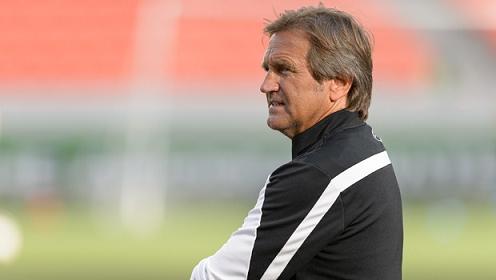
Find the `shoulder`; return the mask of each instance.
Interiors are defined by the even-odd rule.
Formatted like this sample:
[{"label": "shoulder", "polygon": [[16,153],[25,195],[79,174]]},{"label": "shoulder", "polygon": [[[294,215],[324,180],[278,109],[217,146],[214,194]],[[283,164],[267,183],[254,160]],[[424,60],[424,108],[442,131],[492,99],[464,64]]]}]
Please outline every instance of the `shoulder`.
[{"label": "shoulder", "polygon": [[321,140],[319,145],[307,153],[300,156],[297,160],[314,166],[325,173],[328,177],[333,178],[347,169],[360,162],[374,155],[385,151],[382,141],[374,135],[372,128],[365,123],[361,125],[345,129],[334,134],[328,135],[324,135]]},{"label": "shoulder", "polygon": [[312,164],[304,161],[291,161],[279,167],[270,175],[265,192],[265,201],[264,205],[267,207],[273,206],[279,208],[287,207],[291,209],[304,209],[307,205],[312,204],[316,201],[323,191],[328,185],[331,179],[327,174]]},{"label": "shoulder", "polygon": [[[367,123],[359,126],[343,130],[338,133],[331,135],[324,136],[319,146],[297,159],[297,160],[313,166],[325,173],[333,182],[331,186],[339,189],[346,205],[354,204],[362,206],[375,204],[380,205],[387,204],[391,202],[396,203],[400,201],[399,189],[392,165],[391,164],[383,143],[374,134],[371,127]],[[356,176],[355,180],[348,180],[354,176]]]}]

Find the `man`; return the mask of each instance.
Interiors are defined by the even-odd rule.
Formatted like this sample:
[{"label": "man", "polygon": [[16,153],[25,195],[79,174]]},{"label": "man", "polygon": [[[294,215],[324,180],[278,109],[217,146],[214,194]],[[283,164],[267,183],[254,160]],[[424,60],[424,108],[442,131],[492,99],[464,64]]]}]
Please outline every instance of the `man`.
[{"label": "man", "polygon": [[286,279],[376,279],[380,280],[401,279],[402,248],[403,238],[401,198],[394,172],[382,143],[363,120],[367,118],[372,86],[372,70],[371,49],[368,37],[361,27],[351,16],[340,11],[319,6],[302,8],[295,11],[287,11],[264,29],[270,38],[263,62],[266,75],[260,89],[267,96],[268,110],[268,126],[292,139],[292,161],[279,167],[270,175],[260,193],[255,207],[250,211],[241,228],[234,233],[223,247],[214,255],[201,261],[193,271],[191,280],[213,279],[261,279],[265,280]]}]

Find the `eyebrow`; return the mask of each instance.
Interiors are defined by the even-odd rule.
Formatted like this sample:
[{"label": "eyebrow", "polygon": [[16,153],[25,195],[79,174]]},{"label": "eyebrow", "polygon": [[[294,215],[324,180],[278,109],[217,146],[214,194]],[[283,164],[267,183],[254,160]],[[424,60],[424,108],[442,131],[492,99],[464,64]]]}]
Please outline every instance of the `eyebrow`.
[{"label": "eyebrow", "polygon": [[261,65],[262,68],[267,71],[268,69],[268,63],[266,59],[265,60],[265,56],[264,58]]},{"label": "eyebrow", "polygon": [[[281,58],[277,58],[271,62],[272,66],[276,69],[287,68],[291,70],[295,70],[297,68],[296,67],[295,63],[288,60],[289,59]],[[264,70],[268,70],[269,66],[269,63],[267,58],[265,56],[261,66]]]},{"label": "eyebrow", "polygon": [[269,67],[268,58],[267,54],[265,54],[263,58],[263,60],[261,66],[263,69],[267,71]]}]

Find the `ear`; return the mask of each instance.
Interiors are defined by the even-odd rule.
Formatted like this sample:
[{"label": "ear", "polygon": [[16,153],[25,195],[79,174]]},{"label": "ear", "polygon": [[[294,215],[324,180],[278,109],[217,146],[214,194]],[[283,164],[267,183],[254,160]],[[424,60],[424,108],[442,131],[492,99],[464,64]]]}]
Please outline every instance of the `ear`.
[{"label": "ear", "polygon": [[329,95],[330,99],[332,102],[336,102],[342,99],[346,100],[347,98],[348,93],[351,87],[352,81],[351,79],[341,79],[335,78],[337,79],[332,79],[328,81]]}]

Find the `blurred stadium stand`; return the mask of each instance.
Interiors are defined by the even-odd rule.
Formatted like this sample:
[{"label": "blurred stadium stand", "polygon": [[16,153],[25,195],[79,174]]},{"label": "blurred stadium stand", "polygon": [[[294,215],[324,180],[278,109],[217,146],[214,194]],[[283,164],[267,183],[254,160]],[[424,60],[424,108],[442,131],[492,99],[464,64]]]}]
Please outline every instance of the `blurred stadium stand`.
[{"label": "blurred stadium stand", "polygon": [[[268,1],[187,0],[169,1],[125,0],[118,3],[112,0],[71,1],[55,0],[0,1],[0,166],[0,199],[27,201],[47,196],[117,207],[139,188],[153,194],[135,203],[156,199],[207,198],[221,193],[228,196],[252,199],[269,172],[289,158],[290,142],[265,127],[265,101],[258,88],[263,75],[260,63],[267,40],[262,33],[264,19],[273,19],[278,12],[316,2],[297,0],[276,2]],[[483,199],[496,196],[496,125],[494,83],[496,68],[496,6],[494,1],[469,0],[407,1],[323,1],[327,6],[340,8],[358,17],[374,36],[375,85],[373,105],[370,122],[389,148],[406,199],[427,199],[447,195]],[[162,205],[155,201],[158,211]]]},{"label": "blurred stadium stand", "polygon": [[[0,28],[1,35],[0,44],[0,78],[3,84],[12,84],[17,87],[22,87],[28,83],[35,87],[46,84],[50,85],[68,82],[83,84],[89,81],[125,81],[129,79],[131,74],[132,51],[139,1],[123,1],[119,5],[115,5],[115,1],[8,1],[0,1],[0,17],[2,21]],[[70,94],[70,89],[62,94]]]}]

